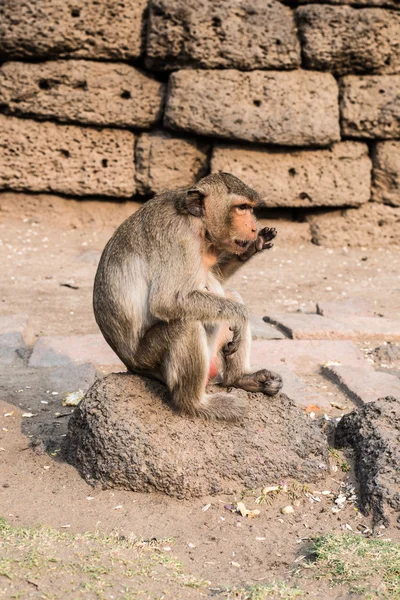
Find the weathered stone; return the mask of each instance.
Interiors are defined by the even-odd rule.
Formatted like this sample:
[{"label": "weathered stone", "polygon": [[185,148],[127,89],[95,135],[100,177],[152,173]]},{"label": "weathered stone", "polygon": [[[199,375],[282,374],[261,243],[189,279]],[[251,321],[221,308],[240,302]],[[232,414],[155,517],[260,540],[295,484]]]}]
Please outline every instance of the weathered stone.
[{"label": "weathered stone", "polygon": [[400,379],[393,375],[379,371],[375,371],[368,367],[362,368],[356,368],[343,365],[331,365],[323,368],[324,374],[338,385],[351,399],[360,404],[362,404],[374,401],[382,394],[387,395],[394,395],[400,398]]},{"label": "weathered stone", "polygon": [[375,362],[386,363],[390,364],[390,365],[399,363],[400,367],[400,345],[392,343],[385,343],[374,349],[373,355]]},{"label": "weathered stone", "polygon": [[336,82],[331,74],[304,71],[276,72],[222,70],[218,71],[192,70],[175,72],[170,76],[168,97],[164,122],[167,127],[189,131],[200,134],[258,142],[287,145],[326,145],[339,140],[338,90]]},{"label": "weathered stone", "polygon": [[298,408],[307,409],[311,405],[316,408],[320,412],[330,412],[332,407],[328,398],[320,389],[316,394],[314,387],[300,377],[298,376],[285,366],[279,366],[279,375],[282,377],[283,385],[281,392],[291,398]]},{"label": "weathered stone", "polygon": [[367,203],[357,209],[348,209],[344,211],[336,211],[314,215],[309,217],[312,239],[315,244],[330,247],[341,247],[346,246],[357,247],[370,246],[381,247],[400,244],[400,218],[399,209],[376,203]]},{"label": "weathered stone", "polygon": [[39,63],[7,62],[0,67],[0,103],[8,113],[54,119],[58,121],[100,125],[129,126],[145,128],[154,124],[161,117],[164,85],[129,65],[79,60],[60,61]]},{"label": "weathered stone", "polygon": [[351,318],[356,317],[374,317],[375,313],[371,308],[369,303],[363,298],[352,297],[340,300],[317,302],[316,311],[319,315],[339,320],[349,317]]},{"label": "weathered stone", "polygon": [[318,426],[300,409],[284,395],[266,399],[262,394],[250,394],[236,389],[232,394],[239,394],[248,401],[247,415],[241,424],[233,424],[188,418],[175,414],[167,404],[169,397],[165,387],[159,383],[127,374],[113,374],[95,383],[71,417],[64,455],[74,464],[88,481],[100,483],[104,486],[144,492],[156,491],[181,498],[236,492],[246,487],[257,488],[269,480],[294,479],[307,482],[316,482],[325,476],[328,463],[327,443]]},{"label": "weathered stone", "polygon": [[123,371],[124,368],[121,362],[105,341],[101,334],[88,334],[86,335],[78,335],[65,337],[61,336],[56,336],[40,337],[36,343],[29,361],[29,367],[56,367],[66,365],[73,363],[91,363],[94,365],[114,365]]},{"label": "weathered stone", "polygon": [[372,139],[377,138],[389,139],[400,136],[400,95],[398,91],[400,87],[400,75],[374,76],[352,76],[348,75],[341,80],[341,96],[340,103],[342,130],[343,135],[354,138]]},{"label": "weathered stone", "polygon": [[283,367],[292,371],[299,375],[315,375],[326,362],[338,362],[355,368],[362,367],[368,367],[369,363],[366,363],[363,355],[354,343],[347,341],[323,340],[275,340],[273,341],[253,341],[251,351],[251,364],[254,369],[266,368],[280,373]]},{"label": "weathered stone", "polygon": [[375,524],[382,522],[387,525],[393,515],[395,520],[399,518],[400,508],[400,447],[399,443],[400,427],[400,399],[393,397],[379,397],[379,399],[343,417],[337,427],[335,443],[340,447],[351,446],[355,452],[355,469],[360,488],[360,505],[363,512],[372,512]]},{"label": "weathered stone", "polygon": [[147,41],[146,63],[150,68],[175,69],[180,67],[203,68],[236,68],[242,70],[267,69],[287,69],[299,67],[301,63],[299,43],[292,11],[275,0],[253,0],[251,5],[244,0],[176,0],[172,3],[167,0],[153,0],[150,5],[149,26]]},{"label": "weathered stone", "polygon": [[0,3],[0,52],[7,56],[40,58],[47,57],[73,57],[102,59],[131,59],[141,55],[143,18],[148,0],[108,0],[100,2],[96,0],[62,0],[47,2],[40,0],[15,0]]},{"label": "weathered stone", "polygon": [[[352,5],[356,7],[372,7],[395,8],[399,9],[399,0],[323,0],[323,4],[340,5]],[[296,6],[298,4],[310,4],[310,0],[288,0],[288,5],[292,4]]]},{"label": "weathered stone", "polygon": [[0,365],[9,365],[13,363],[17,357],[21,357],[26,351],[29,346],[33,345],[35,337],[33,329],[27,315],[16,314],[8,316],[0,316]]},{"label": "weathered stone", "polygon": [[373,152],[373,174],[372,199],[377,202],[381,202],[395,206],[400,206],[400,141],[392,141],[379,142],[376,144]]},{"label": "weathered stone", "polygon": [[253,340],[262,339],[284,339],[285,335],[277,328],[263,321],[262,317],[252,315],[249,319],[251,330]]},{"label": "weathered stone", "polygon": [[206,174],[207,166],[207,157],[209,147],[205,144],[192,139],[178,138],[162,131],[142,134],[137,140],[135,152],[136,166],[136,180],[138,192],[144,194],[157,193],[164,189],[181,187],[190,185],[199,178]]},{"label": "weathered stone", "polygon": [[129,197],[135,193],[134,174],[134,135],[127,131],[108,129],[99,130],[74,126],[60,125],[48,122],[42,123],[0,115],[1,138],[0,143],[0,189],[61,192],[65,194],[78,195],[94,194]]},{"label": "weathered stone", "polygon": [[394,341],[400,341],[400,320],[395,320],[379,317],[357,316],[350,317],[343,317],[339,320],[344,324],[352,328],[354,338],[359,339],[363,339],[373,341],[377,340]]},{"label": "weathered stone", "polygon": [[266,321],[279,326],[282,331],[292,339],[310,339],[325,340],[334,339],[352,339],[354,336],[353,331],[350,325],[346,325],[335,320],[315,314],[291,313],[285,313],[281,314],[273,314],[263,317]]},{"label": "weathered stone", "polygon": [[49,383],[52,389],[56,391],[60,394],[63,394],[80,390],[85,392],[92,386],[96,379],[100,374],[94,365],[90,363],[69,363],[53,369],[49,369]]},{"label": "weathered stone", "polygon": [[400,14],[393,11],[372,8],[358,9],[347,6],[331,6],[312,4],[296,9],[297,20],[302,47],[302,53],[305,66],[310,69],[331,71],[337,74],[360,73],[398,73],[400,69]]},{"label": "weathered stone", "polygon": [[370,200],[370,180],[371,162],[368,156],[368,147],[364,144],[352,142],[335,143],[330,149],[275,152],[270,149],[256,149],[222,145],[214,147],[212,162],[212,171],[228,171],[259,190],[267,207],[357,206]]}]

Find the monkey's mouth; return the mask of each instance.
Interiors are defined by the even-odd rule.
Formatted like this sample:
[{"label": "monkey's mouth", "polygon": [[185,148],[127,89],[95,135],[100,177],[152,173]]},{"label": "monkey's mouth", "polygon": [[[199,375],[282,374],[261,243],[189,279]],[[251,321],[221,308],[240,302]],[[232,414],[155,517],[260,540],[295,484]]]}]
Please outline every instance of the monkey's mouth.
[{"label": "monkey's mouth", "polygon": [[247,241],[248,240],[243,240],[235,239],[234,241],[236,245],[237,245],[244,250],[249,246],[251,242]]}]

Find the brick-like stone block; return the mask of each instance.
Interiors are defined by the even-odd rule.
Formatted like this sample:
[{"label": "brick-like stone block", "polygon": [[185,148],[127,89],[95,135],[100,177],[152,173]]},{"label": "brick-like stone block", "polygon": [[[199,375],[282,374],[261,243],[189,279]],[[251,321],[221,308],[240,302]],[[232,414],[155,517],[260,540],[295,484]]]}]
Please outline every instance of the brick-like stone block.
[{"label": "brick-like stone block", "polygon": [[400,237],[400,217],[398,208],[376,203],[367,203],[358,208],[313,215],[308,218],[310,225],[312,240],[315,244],[331,248],[348,246],[353,247],[371,246],[380,247],[398,245]]},{"label": "brick-like stone block", "polygon": [[302,44],[302,52],[305,66],[311,69],[332,71],[337,74],[360,73],[400,73],[400,14],[394,11],[372,8],[359,9],[346,6],[331,6],[311,4],[307,6],[299,7],[296,11],[300,37]]},{"label": "brick-like stone block", "polygon": [[185,67],[196,68],[235,68],[243,70],[266,69],[291,69],[299,67],[301,62],[299,41],[296,34],[296,28],[292,10],[275,0],[253,0],[250,4],[245,0],[221,0],[153,0],[150,5],[149,25],[147,41],[146,63],[150,68],[173,69]]},{"label": "brick-like stone block", "polygon": [[136,143],[135,154],[137,191],[143,194],[157,193],[164,189],[181,187],[190,185],[206,173],[208,160],[207,159],[209,146],[194,139],[180,138],[161,131],[157,131],[140,135]]},{"label": "brick-like stone block", "polygon": [[341,80],[341,92],[340,105],[342,134],[349,137],[369,139],[378,138],[388,139],[400,136],[400,75],[366,76],[354,76],[348,75]]},{"label": "brick-like stone block", "polygon": [[17,314],[16,315],[0,316],[0,365],[11,365],[17,357],[22,355],[26,351],[29,346],[33,345],[35,337],[34,331],[27,315]]},{"label": "brick-like stone block", "polygon": [[400,206],[400,141],[392,141],[378,142],[375,146],[372,157],[373,163],[373,172],[372,199],[377,202],[381,202],[395,206]]},{"label": "brick-like stone block", "polygon": [[364,144],[353,142],[336,143],[329,149],[276,152],[270,149],[259,149],[220,145],[214,148],[212,160],[212,171],[226,171],[232,173],[259,191],[267,207],[305,207],[334,206],[357,206],[370,200],[370,182],[371,162],[368,155],[368,147]]},{"label": "brick-like stone block", "polygon": [[351,324],[346,324],[327,317],[315,314],[291,313],[285,313],[281,314],[273,314],[263,317],[266,321],[279,326],[282,331],[292,339],[319,340],[330,340],[351,339],[355,337]]},{"label": "brick-like stone block", "polygon": [[48,122],[40,123],[30,120],[0,115],[0,189],[59,192],[72,195],[100,195],[129,197],[135,193],[134,172],[134,135],[127,131],[108,129],[99,130],[74,126],[60,125]]},{"label": "brick-like stone block", "polygon": [[383,395],[391,395],[400,398],[400,379],[396,376],[367,368],[357,368],[346,366],[327,366],[322,370],[326,376],[333,381],[353,400],[361,404],[371,402],[376,400]]},{"label": "brick-like stone block", "polygon": [[[340,5],[353,5],[357,7],[372,7],[395,8],[399,8],[399,0],[323,0],[323,4]],[[311,4],[310,0],[289,0],[288,3],[290,5],[297,6],[297,4]]]},{"label": "brick-like stone block", "polygon": [[395,320],[379,317],[374,317],[358,315],[350,317],[350,316],[340,318],[340,322],[352,328],[353,332],[353,337],[356,339],[364,339],[369,341],[382,340],[389,342],[394,341],[400,341],[400,320]]},{"label": "brick-like stone block", "polygon": [[103,59],[132,59],[141,55],[143,22],[144,12],[147,6],[147,0],[105,0],[100,2],[96,0],[13,0],[0,3],[0,52],[7,56],[18,57],[73,57]]},{"label": "brick-like stone block", "polygon": [[331,74],[297,70],[288,72],[263,71],[243,72],[232,70],[206,71],[202,70],[191,70],[174,72],[170,77],[168,98],[164,123],[167,127],[189,131],[198,134],[283,145],[326,145],[339,140],[338,105],[338,91],[336,82]]},{"label": "brick-like stone block", "polygon": [[130,126],[146,128],[154,124],[161,116],[164,85],[129,65],[79,60],[42,62],[39,63],[7,62],[0,69],[0,103],[8,113],[52,119],[57,121],[99,125]]},{"label": "brick-like stone block", "polygon": [[319,302],[316,306],[316,310],[319,315],[339,320],[344,318],[365,317],[374,317],[375,315],[369,303],[364,298],[354,297],[333,301],[325,301]]},{"label": "brick-like stone block", "polygon": [[70,365],[76,363],[90,363],[94,365],[115,365],[119,367],[123,366],[117,355],[113,352],[106,342],[101,334],[86,334],[88,335],[62,336],[54,336],[40,337],[35,344],[32,354],[29,360],[29,367],[59,367],[65,365]]},{"label": "brick-like stone block", "polygon": [[262,317],[254,315],[251,315],[249,319],[251,330],[252,338],[253,340],[266,339],[285,339],[286,336],[277,328],[270,324],[263,321]]}]

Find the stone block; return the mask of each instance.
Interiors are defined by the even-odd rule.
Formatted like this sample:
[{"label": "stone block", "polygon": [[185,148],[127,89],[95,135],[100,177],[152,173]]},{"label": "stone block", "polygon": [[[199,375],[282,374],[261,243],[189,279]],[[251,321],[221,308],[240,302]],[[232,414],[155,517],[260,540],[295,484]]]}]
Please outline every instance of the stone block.
[{"label": "stone block", "polygon": [[327,145],[340,139],[337,83],[331,74],[298,70],[287,72],[268,71],[242,72],[234,70],[207,71],[203,70],[191,70],[172,73],[169,82],[169,89],[164,123],[168,127],[210,136],[292,146]]},{"label": "stone block", "polygon": [[29,346],[33,345],[35,338],[34,331],[27,315],[17,314],[16,315],[0,316],[0,365],[11,365],[19,355],[20,358],[26,351]]},{"label": "stone block", "polygon": [[39,337],[35,345],[29,361],[29,367],[55,367],[69,365],[72,363],[90,363],[94,365],[114,365],[122,369],[123,365],[119,359],[107,344],[101,334],[87,334],[64,337],[60,336]]},{"label": "stone block", "polygon": [[142,33],[145,10],[147,6],[147,0],[108,0],[100,2],[96,0],[53,0],[49,2],[41,0],[13,0],[0,4],[0,51],[4,56],[37,58],[56,57],[71,57],[120,60],[136,59],[142,52]]},{"label": "stone block", "polygon": [[317,302],[316,311],[319,315],[339,320],[350,317],[350,318],[362,316],[363,317],[374,317],[374,312],[371,308],[369,303],[363,298],[352,297],[340,300]]},{"label": "stone block", "polygon": [[165,189],[189,186],[199,178],[206,174],[208,163],[207,159],[209,146],[194,139],[176,137],[165,132],[156,131],[140,135],[136,143],[135,153],[137,189],[139,193],[146,194],[157,193]]},{"label": "stone block", "polygon": [[390,140],[392,141],[378,142],[375,146],[372,157],[373,163],[373,174],[372,199],[377,202],[381,202],[399,207],[400,205],[400,141]]},{"label": "stone block", "polygon": [[164,85],[138,70],[126,64],[105,63],[82,60],[61,60],[40,63],[7,62],[0,67],[0,104],[7,113],[56,120],[62,122],[147,128],[154,124],[161,116],[163,99]]},{"label": "stone block", "polygon": [[286,395],[300,408],[305,409],[311,405],[318,407],[321,411],[329,413],[333,409],[328,398],[322,391],[316,394],[315,390],[305,381],[285,366],[279,366],[279,374],[282,378],[283,382],[283,386],[281,392]]},{"label": "stone block", "polygon": [[249,320],[251,329],[252,337],[253,340],[262,339],[285,339],[285,335],[277,328],[272,325],[267,323],[263,321],[262,317],[252,315]]},{"label": "stone block", "polygon": [[333,72],[339,75],[354,73],[400,73],[400,14],[394,11],[372,8],[354,8],[347,6],[330,6],[314,4],[299,7],[296,12],[297,20],[302,47],[302,53],[305,66],[310,69]]},{"label": "stone block", "polygon": [[324,367],[323,371],[325,375],[339,386],[351,399],[360,404],[372,402],[376,400],[383,395],[394,395],[400,399],[400,379],[393,375],[379,371],[375,371],[369,368],[356,368],[343,365],[344,366],[328,366]]},{"label": "stone block", "polygon": [[[352,5],[358,7],[371,7],[394,8],[399,8],[399,0],[323,0],[323,4],[338,5]],[[288,4],[291,5],[297,6],[297,4],[311,4],[310,0],[288,0]]]},{"label": "stone block", "polygon": [[327,247],[373,247],[382,247],[394,245],[398,245],[400,237],[400,216],[397,208],[376,203],[367,203],[356,209],[348,209],[344,211],[336,211],[314,215],[309,217],[312,240],[315,244]]},{"label": "stone block", "polygon": [[342,78],[341,83],[341,97],[340,102],[342,134],[347,137],[367,139],[381,138],[388,139],[400,136],[400,95],[398,91],[400,87],[400,75],[364,76],[354,76],[350,75]]},{"label": "stone block", "polygon": [[294,150],[283,152],[277,152],[270,149],[246,148],[229,145],[218,145],[214,148],[212,160],[212,171],[226,171],[235,175],[259,191],[267,207],[305,207],[309,208],[323,206],[357,206],[368,201],[370,197],[371,162],[368,155],[368,147],[364,144],[353,142],[341,142],[333,145],[330,149],[310,150]]},{"label": "stone block", "polygon": [[149,24],[146,54],[146,63],[149,68],[172,69],[185,67],[196,68],[236,68],[242,70],[267,69],[291,69],[299,67],[301,63],[300,50],[293,13],[289,8],[274,0],[267,3],[262,0],[255,0],[250,4],[244,0],[176,0],[172,3],[167,0],[153,0],[150,5]]},{"label": "stone block", "polygon": [[351,339],[355,337],[351,324],[346,324],[327,317],[315,314],[293,313],[285,313],[281,314],[272,314],[264,317],[265,320],[278,326],[287,335],[292,339],[319,340],[330,340]]},{"label": "stone block", "polygon": [[344,324],[352,328],[354,338],[375,341],[383,340],[388,342],[395,341],[400,341],[400,320],[392,320],[387,318],[362,316],[343,317],[339,320]]},{"label": "stone block", "polygon": [[340,447],[349,446],[353,448],[355,461],[355,472],[359,483],[360,509],[367,514],[372,511],[373,522],[375,526],[382,522],[386,527],[390,521],[399,523],[400,515],[400,453],[399,449],[400,415],[400,404],[399,397],[383,397],[343,417],[337,427],[335,434],[335,444]]},{"label": "stone block", "polygon": [[53,369],[49,369],[48,381],[51,388],[61,394],[78,391],[79,389],[85,392],[91,387],[97,378],[101,376],[101,375],[94,365],[90,363],[69,363]]},{"label": "stone block", "polygon": [[261,341],[253,341],[251,352],[251,364],[254,369],[266,368],[280,373],[282,368],[289,369],[297,375],[313,375],[319,371],[323,365],[329,362],[338,362],[355,368],[362,367],[369,368],[369,363],[366,363],[363,355],[356,345],[350,341],[322,340],[276,340],[270,341],[265,340]]},{"label": "stone block", "polygon": [[259,488],[268,480],[294,479],[309,483],[323,480],[328,469],[329,457],[326,439],[319,426],[283,394],[267,399],[261,394],[251,394],[238,390],[231,393],[242,397],[248,407],[246,416],[240,424],[204,420],[200,418],[189,418],[175,413],[168,405],[170,399],[165,387],[159,383],[129,374],[113,374],[95,383],[71,416],[63,456],[75,465],[86,480],[110,488],[119,488],[141,492],[155,491],[183,499],[220,494],[237,493],[245,488]]},{"label": "stone block", "polygon": [[134,136],[131,132],[113,129],[105,129],[101,130],[56,124],[47,122],[41,123],[30,120],[0,115],[1,140],[0,145],[0,189],[58,192],[73,195],[100,195],[129,197],[135,193],[134,172]]}]

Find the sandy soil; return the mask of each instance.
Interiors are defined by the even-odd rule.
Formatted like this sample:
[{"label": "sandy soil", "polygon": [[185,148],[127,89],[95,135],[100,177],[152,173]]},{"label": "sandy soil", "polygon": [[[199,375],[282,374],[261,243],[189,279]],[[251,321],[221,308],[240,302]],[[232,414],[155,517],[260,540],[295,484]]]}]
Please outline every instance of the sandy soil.
[{"label": "sandy soil", "polygon": [[[301,492],[294,515],[282,515],[279,510],[293,499],[281,492],[270,504],[263,504],[258,519],[245,519],[226,510],[224,504],[235,502],[235,498],[215,497],[192,501],[180,501],[155,494],[142,494],[89,488],[72,467],[45,453],[35,454],[29,447],[29,428],[20,416],[29,409],[32,398],[52,398],[40,375],[22,365],[2,375],[0,410],[0,454],[1,462],[0,513],[11,523],[27,525],[45,523],[59,529],[68,524],[70,532],[116,529],[148,538],[174,537],[173,552],[192,574],[210,581],[214,587],[289,578],[295,558],[303,554],[309,537],[329,532],[356,531],[370,523],[349,502],[339,514],[332,512],[334,496],[321,496],[320,502],[312,501]],[[135,208],[134,203],[81,202],[45,195],[1,194],[0,199],[1,314],[27,313],[31,316],[36,335],[93,333],[97,331],[91,308],[91,289],[99,254],[113,231]],[[366,298],[378,314],[394,318],[400,316],[400,254],[397,248],[330,249],[311,245],[308,224],[276,220],[278,235],[274,249],[256,258],[232,279],[231,285],[241,292],[252,312],[260,315],[269,310],[314,310],[316,301],[354,296]],[[340,469],[329,474],[323,488],[337,493],[349,476]],[[346,593],[318,585],[309,589],[311,598],[347,598]],[[247,491],[244,501],[249,508],[255,508],[258,491]],[[395,525],[380,534],[393,539],[400,539],[400,529]],[[65,432],[66,420],[60,418],[60,436]],[[280,484],[272,477],[265,485]]]}]

